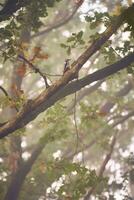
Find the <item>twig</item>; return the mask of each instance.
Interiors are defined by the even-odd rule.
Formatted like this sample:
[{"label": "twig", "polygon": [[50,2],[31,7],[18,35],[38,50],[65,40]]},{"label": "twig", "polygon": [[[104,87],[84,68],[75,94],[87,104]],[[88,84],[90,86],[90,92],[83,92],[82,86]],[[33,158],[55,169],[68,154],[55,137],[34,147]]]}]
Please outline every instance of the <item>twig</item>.
[{"label": "twig", "polygon": [[22,55],[18,55],[18,58],[22,59],[22,60],[26,62],[24,63],[26,63],[33,69],[35,73],[39,73],[39,74],[44,80],[46,87],[47,89],[49,86],[49,84],[48,84],[46,76],[34,65],[23,56]]},{"label": "twig", "polygon": [[[103,176],[103,174],[106,168],[106,166],[111,158],[115,145],[117,136],[117,130],[113,137],[111,142],[109,152],[107,153],[101,166],[98,174],[99,177]],[[90,198],[90,197],[96,188],[97,187],[92,187],[88,192],[84,198],[84,200],[89,200]]]},{"label": "twig", "polygon": [[[82,146],[85,146],[81,143],[79,133],[77,122],[76,115],[76,111],[77,97],[77,92],[75,92],[74,105],[74,122],[75,126],[76,140],[76,149],[75,154],[79,153],[78,152],[79,147],[78,149],[79,145],[79,141],[81,145],[82,144]],[[84,165],[84,151],[82,151],[82,161]],[[77,79],[78,81],[78,76]]]},{"label": "twig", "polygon": [[[76,135],[76,141],[77,139],[76,144],[76,151],[77,153],[79,142],[79,133],[77,124],[76,113],[76,103],[74,106],[74,122]],[[75,91],[75,104],[76,102],[77,94]]]},{"label": "twig", "polygon": [[[78,104],[84,97],[89,95],[96,91],[102,83],[104,80],[101,80],[99,81],[95,84],[89,87],[90,88],[85,88],[79,92],[78,93],[76,100],[76,104]],[[75,105],[75,101],[73,99],[71,103],[69,104],[71,105],[68,105],[67,111],[70,115],[72,112],[72,110]]]},{"label": "twig", "polygon": [[9,95],[5,89],[4,89],[1,85],[0,88],[5,95],[10,101],[11,99],[9,96]]},{"label": "twig", "polygon": [[50,76],[57,77],[55,76],[59,77],[62,77],[64,75],[60,74],[50,74],[45,72],[44,74],[48,76]]},{"label": "twig", "polygon": [[18,111],[19,111],[17,107],[15,105],[13,100],[9,95],[7,91],[1,86],[0,85],[0,89],[8,99],[11,103],[13,103],[14,107],[18,113]]}]

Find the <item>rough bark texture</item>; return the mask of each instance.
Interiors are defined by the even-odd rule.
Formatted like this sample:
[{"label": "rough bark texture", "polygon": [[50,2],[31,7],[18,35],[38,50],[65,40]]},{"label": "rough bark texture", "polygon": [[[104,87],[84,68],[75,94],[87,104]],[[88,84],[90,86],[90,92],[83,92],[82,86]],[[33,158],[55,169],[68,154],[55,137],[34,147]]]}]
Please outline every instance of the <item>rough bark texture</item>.
[{"label": "rough bark texture", "polygon": [[41,112],[45,111],[46,109],[50,107],[60,99],[79,90],[83,87],[91,83],[105,78],[127,67],[132,63],[134,62],[134,53],[130,54],[114,64],[113,64],[95,72],[87,76],[82,79],[75,81],[67,85],[70,79],[76,75],[76,71],[75,68],[73,68],[66,72],[64,76],[58,81],[43,92],[34,100],[30,100],[26,103],[22,109],[17,115],[17,116],[5,125],[4,126],[0,128],[0,138],[2,138],[6,136],[16,130],[23,127],[38,116]]}]

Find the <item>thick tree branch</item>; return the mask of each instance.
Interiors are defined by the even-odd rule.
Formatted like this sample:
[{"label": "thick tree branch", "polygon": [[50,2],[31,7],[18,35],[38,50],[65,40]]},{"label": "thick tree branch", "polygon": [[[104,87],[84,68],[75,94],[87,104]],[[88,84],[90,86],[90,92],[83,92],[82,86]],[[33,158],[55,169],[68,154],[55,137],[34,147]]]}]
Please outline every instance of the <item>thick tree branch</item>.
[{"label": "thick tree branch", "polygon": [[[28,173],[30,172],[33,165],[38,158],[42,151],[46,146],[46,145],[52,143],[50,142],[54,142],[57,138],[58,139],[57,135],[54,135],[53,132],[50,131],[50,133],[47,133],[43,135],[38,142],[33,151],[30,158],[26,161],[22,163],[21,164],[16,172],[12,178],[6,194],[4,198],[4,200],[10,200],[12,196],[12,200],[18,200],[18,195],[19,197],[20,190],[23,184]],[[48,136],[49,134],[49,138]]]},{"label": "thick tree branch", "polygon": [[134,53],[130,54],[114,64],[111,65],[97,71],[87,76],[82,79],[75,81],[67,85],[66,84],[74,77],[75,73],[76,72],[74,67],[70,70],[65,73],[63,77],[54,84],[48,88],[43,92],[34,100],[28,101],[24,106],[17,116],[1,128],[0,129],[0,138],[2,138],[16,130],[22,127],[23,127],[38,116],[38,114],[44,111],[48,108],[50,107],[60,99],[79,90],[83,87],[95,81],[103,79],[127,67],[133,62],[134,62]]},{"label": "thick tree branch", "polygon": [[40,154],[42,150],[45,146],[45,145],[41,144],[37,146],[32,154],[32,155],[27,162],[22,163],[18,170],[17,171],[12,178],[7,192],[4,198],[4,200],[8,200],[12,198],[12,200],[17,200],[20,192],[20,188],[21,188],[25,180],[26,176],[30,171],[35,161]]},{"label": "thick tree branch", "polygon": [[28,101],[14,119],[13,119],[1,128],[0,129],[0,138],[2,138],[6,136],[16,130],[22,127],[23,127],[38,116],[38,114],[44,111],[55,103],[61,98],[73,93],[77,91],[83,87],[95,81],[103,79],[110,75],[115,73],[125,68],[131,64],[134,60],[134,53],[132,53],[121,60],[114,64],[104,68],[90,75],[89,75],[82,79],[69,84],[67,83],[73,79],[74,79],[81,68],[90,57],[100,49],[103,44],[107,41],[112,34],[116,32],[116,31],[124,21],[124,15],[126,15],[126,12],[129,12],[134,9],[134,5],[131,6],[133,7],[131,7],[126,10],[117,18],[116,22],[109,27],[101,36],[100,38],[95,41],[86,49],[84,53],[80,55],[76,61],[71,65],[71,69],[66,72],[63,77],[50,87],[45,90],[45,92],[42,92],[36,99],[32,101]]},{"label": "thick tree branch", "polygon": [[118,61],[115,63],[104,68],[97,71],[93,73],[88,75],[80,80],[74,81],[64,87],[65,88],[60,90],[58,95],[62,95],[60,96],[61,98],[63,97],[73,93],[79,90],[83,87],[92,83],[99,80],[102,80],[107,77],[114,74],[115,73],[126,68],[132,63],[134,62],[134,53],[132,53],[130,54],[119,61]]}]

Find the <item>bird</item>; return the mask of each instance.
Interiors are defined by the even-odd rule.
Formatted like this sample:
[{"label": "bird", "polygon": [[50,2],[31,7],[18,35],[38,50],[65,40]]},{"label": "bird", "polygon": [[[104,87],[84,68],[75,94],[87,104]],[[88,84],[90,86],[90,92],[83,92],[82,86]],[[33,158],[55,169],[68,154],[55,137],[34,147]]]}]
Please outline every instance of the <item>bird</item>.
[{"label": "bird", "polygon": [[70,63],[69,63],[71,59],[66,59],[64,63],[64,67],[63,74],[70,69]]}]

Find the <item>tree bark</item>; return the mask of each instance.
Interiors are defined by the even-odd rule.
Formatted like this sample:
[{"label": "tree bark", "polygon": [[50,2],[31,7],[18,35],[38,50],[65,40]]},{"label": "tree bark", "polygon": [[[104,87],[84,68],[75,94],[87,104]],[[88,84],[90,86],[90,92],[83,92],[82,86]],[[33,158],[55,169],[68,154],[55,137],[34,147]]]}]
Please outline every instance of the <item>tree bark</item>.
[{"label": "tree bark", "polygon": [[24,182],[27,175],[31,169],[34,163],[40,154],[45,145],[41,144],[39,144],[35,149],[28,161],[27,161],[22,164],[14,175],[14,176],[11,177],[11,180],[6,194],[3,200],[18,200],[19,194],[22,186]]}]

